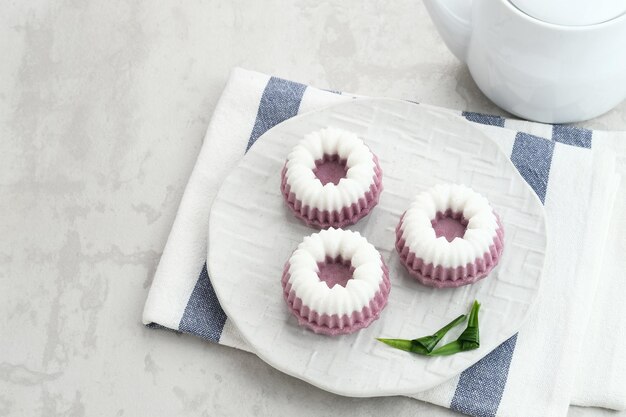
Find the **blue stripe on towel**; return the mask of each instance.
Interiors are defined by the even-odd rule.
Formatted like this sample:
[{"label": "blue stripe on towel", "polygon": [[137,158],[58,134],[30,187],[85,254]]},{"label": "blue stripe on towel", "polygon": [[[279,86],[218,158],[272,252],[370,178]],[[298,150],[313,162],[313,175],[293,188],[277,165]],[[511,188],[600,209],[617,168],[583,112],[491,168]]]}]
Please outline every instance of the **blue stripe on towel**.
[{"label": "blue stripe on towel", "polygon": [[554,150],[555,142],[536,136],[521,132],[518,132],[516,136],[511,157],[511,160],[527,183],[531,186],[540,199],[544,204],[546,194],[551,163]]},{"label": "blue stripe on towel", "polygon": [[296,115],[298,111],[306,86],[302,84],[274,77],[271,77],[262,95],[255,123],[247,145],[246,152],[263,133],[280,123]]},{"label": "blue stripe on towel", "polygon": [[552,134],[552,139],[556,142],[584,148],[592,148],[592,131],[590,130],[573,126],[557,125],[553,125]]},{"label": "blue stripe on towel", "polygon": [[[179,331],[187,332],[211,341],[219,342],[227,317],[219,303],[210,281],[205,263],[185,309],[184,313],[179,324]],[[258,138],[269,129],[297,114],[306,86],[302,84],[272,77],[265,88],[261,98],[254,126],[246,149],[246,153]]]},{"label": "blue stripe on towel", "polygon": [[516,334],[503,343],[474,365],[465,371],[461,373],[458,385],[450,405],[450,409],[477,417],[492,417],[496,415],[506,383],[509,369],[516,343],[517,338]]},{"label": "blue stripe on towel", "polygon": [[468,120],[473,122],[482,124],[487,125],[502,127],[504,127],[505,121],[503,117],[473,112],[464,111],[461,115]]},{"label": "blue stripe on towel", "polygon": [[215,342],[219,341],[227,317],[220,305],[209,278],[206,265],[205,263],[187,304],[182,318],[179,324],[179,330],[187,333],[191,333],[204,339]]}]

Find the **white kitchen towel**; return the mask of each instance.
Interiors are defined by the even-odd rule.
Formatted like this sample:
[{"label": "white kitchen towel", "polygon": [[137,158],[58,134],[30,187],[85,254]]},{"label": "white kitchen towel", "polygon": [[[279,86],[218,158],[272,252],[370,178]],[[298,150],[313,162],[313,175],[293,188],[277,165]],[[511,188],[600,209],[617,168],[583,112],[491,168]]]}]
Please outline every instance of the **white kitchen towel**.
[{"label": "white kitchen towel", "polygon": [[[415,395],[420,399],[475,416],[504,416],[565,415],[576,389],[574,385],[578,360],[585,361],[589,346],[583,344],[599,275],[590,270],[604,237],[598,231],[606,230],[611,192],[614,188],[611,152],[595,150],[596,133],[585,129],[537,124],[466,112],[452,112],[475,123],[500,145],[545,205],[548,219],[550,253],[542,286],[542,295],[528,321],[519,332],[462,374],[434,389]],[[207,229],[211,204],[222,182],[230,170],[264,132],[290,117],[354,98],[344,95],[241,69],[235,69],[214,112],[204,143],[184,194],[174,224],[152,284],[143,315],[144,324],[190,333],[210,341],[250,351],[219,305],[206,270]],[[578,403],[609,407],[619,405],[619,400],[592,396]],[[608,363],[597,360],[604,369],[587,369],[577,379],[587,378],[586,372],[595,373],[598,381]],[[603,391],[604,395],[620,395],[620,386]],[[622,382],[626,374],[616,374],[615,382]]]},{"label": "white kitchen towel", "polygon": [[598,250],[603,250],[605,254],[596,258],[599,275],[599,282],[590,318],[590,322],[584,337],[585,343],[578,366],[578,373],[572,402],[577,405],[586,406],[600,405],[607,408],[621,410],[626,409],[626,351],[624,347],[626,340],[626,305],[624,301],[626,291],[626,132],[595,132],[594,137],[594,152],[606,151],[616,157],[615,170],[619,176],[611,183],[607,184],[616,190],[613,200],[613,209],[606,227],[607,236],[603,245],[598,245]]}]

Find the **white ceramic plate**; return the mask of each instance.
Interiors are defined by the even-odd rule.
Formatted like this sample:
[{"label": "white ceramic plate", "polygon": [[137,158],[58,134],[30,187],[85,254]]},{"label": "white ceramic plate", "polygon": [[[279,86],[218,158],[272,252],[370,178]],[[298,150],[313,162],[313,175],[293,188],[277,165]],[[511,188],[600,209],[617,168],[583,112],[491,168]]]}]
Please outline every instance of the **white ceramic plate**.
[{"label": "white ceramic plate", "polygon": [[[213,205],[210,218],[208,262],[209,274],[222,307],[258,356],[279,370],[337,394],[360,397],[411,394],[433,387],[462,372],[514,334],[523,322],[538,294],[546,246],[545,214],[541,203],[500,148],[470,123],[458,117],[396,100],[356,100],[288,120],[265,133],[226,179]],[[381,253],[389,267],[392,287],[387,307],[372,325],[352,335],[333,337],[318,335],[299,326],[283,300],[280,280],[285,261],[303,238],[316,231],[305,226],[288,211],[279,189],[281,168],[291,148],[306,134],[327,126],[333,126],[353,131],[359,135],[379,158],[384,174],[384,191],[376,208],[351,229],[360,231]],[[423,286],[411,278],[400,263],[394,247],[394,228],[413,195],[440,182],[464,183],[487,197],[501,217],[505,230],[505,249],[498,267],[485,279],[476,284],[453,289],[435,289]],[[376,341],[375,337],[413,338],[429,334],[469,309],[474,298],[481,302],[480,319],[481,343],[480,349],[447,357],[427,358],[394,349]],[[453,339],[464,329],[463,324],[448,336]]]}]

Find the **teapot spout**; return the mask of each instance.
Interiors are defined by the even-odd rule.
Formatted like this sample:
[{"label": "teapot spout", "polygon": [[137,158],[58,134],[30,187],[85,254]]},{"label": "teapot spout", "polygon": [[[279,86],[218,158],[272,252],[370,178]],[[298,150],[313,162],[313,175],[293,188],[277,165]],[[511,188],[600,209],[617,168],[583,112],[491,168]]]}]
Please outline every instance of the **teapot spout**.
[{"label": "teapot spout", "polygon": [[471,12],[472,0],[424,0],[425,5],[440,35],[451,52],[462,62],[466,62],[467,51],[471,32]]}]

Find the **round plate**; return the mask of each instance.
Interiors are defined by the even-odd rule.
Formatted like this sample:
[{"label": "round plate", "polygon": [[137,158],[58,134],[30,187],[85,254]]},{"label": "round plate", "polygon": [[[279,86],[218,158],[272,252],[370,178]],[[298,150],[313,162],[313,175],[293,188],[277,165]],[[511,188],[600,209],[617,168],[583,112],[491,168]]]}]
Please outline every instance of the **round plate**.
[{"label": "round plate", "polygon": [[[209,230],[208,268],[212,283],[223,309],[258,356],[277,369],[331,392],[349,396],[377,396],[413,394],[440,384],[465,370],[515,333],[522,324],[538,294],[546,247],[545,215],[541,203],[500,148],[472,124],[456,116],[395,100],[357,100],[287,120],[265,133],[226,179],[212,207]],[[328,126],[339,127],[357,133],[379,158],[383,173],[384,190],[377,208],[350,229],[357,230],[376,246],[389,266],[392,286],[387,306],[377,321],[355,334],[333,337],[318,335],[299,326],[287,307],[282,295],[281,278],[284,263],[303,238],[316,231],[305,226],[290,213],[280,193],[280,171],[291,148],[306,134]],[[435,289],[423,286],[409,276],[394,249],[395,229],[401,215],[418,192],[441,182],[466,184],[487,197],[500,216],[505,230],[505,249],[499,265],[488,277],[476,284],[453,289]],[[474,299],[481,301],[480,319],[481,345],[479,349],[447,357],[422,357],[391,348],[377,341],[375,337],[414,338],[430,334],[462,313],[467,313]],[[462,324],[447,336],[454,339],[464,329]]]}]

